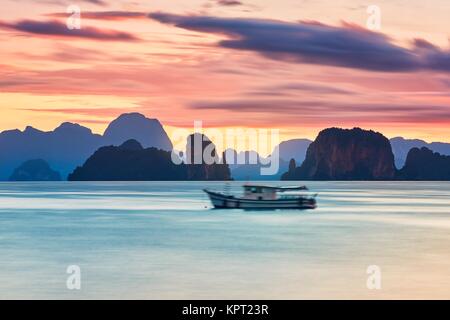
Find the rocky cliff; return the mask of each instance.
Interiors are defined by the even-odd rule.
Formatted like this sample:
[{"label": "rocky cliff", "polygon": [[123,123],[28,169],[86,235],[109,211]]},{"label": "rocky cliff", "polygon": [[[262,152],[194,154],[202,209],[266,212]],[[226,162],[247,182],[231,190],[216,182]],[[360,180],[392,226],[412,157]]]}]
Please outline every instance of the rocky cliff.
[{"label": "rocky cliff", "polygon": [[196,133],[191,135],[187,139],[186,151],[187,167],[187,180],[231,180],[231,176],[229,167],[226,163],[225,155],[223,153],[221,159],[217,154],[215,145],[203,134]]},{"label": "rocky cliff", "polygon": [[[155,148],[149,148],[145,149],[138,141],[132,139],[127,141],[118,147],[114,146],[107,146],[99,149],[85,162],[83,166],[76,168],[74,172],[67,178],[71,181],[162,181],[195,180],[201,181],[206,180],[231,180],[228,165],[222,163],[214,164],[210,164],[203,162],[198,164],[184,163],[177,164],[172,161],[172,156],[171,152]],[[215,160],[220,161],[216,154],[215,148],[211,141],[205,137],[203,144],[203,148],[198,149],[204,151],[206,147],[211,151]],[[194,147],[188,143],[189,148],[187,153],[188,159],[194,160]]]},{"label": "rocky cliff", "polygon": [[394,159],[389,140],[381,134],[373,131],[369,131],[358,128],[350,129],[331,128],[321,131],[316,139],[308,148],[305,160],[300,167],[292,168],[282,176],[282,180],[390,180],[395,178],[395,174]]}]

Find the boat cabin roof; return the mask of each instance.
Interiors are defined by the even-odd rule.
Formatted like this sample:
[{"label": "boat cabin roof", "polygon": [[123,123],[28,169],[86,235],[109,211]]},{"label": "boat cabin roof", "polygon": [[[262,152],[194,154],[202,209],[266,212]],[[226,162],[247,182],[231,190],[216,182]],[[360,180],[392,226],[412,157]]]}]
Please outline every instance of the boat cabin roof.
[{"label": "boat cabin roof", "polygon": [[254,185],[247,184],[243,186],[246,191],[254,190],[259,193],[264,192],[280,192],[293,191],[304,190],[308,190],[306,186],[274,186]]}]

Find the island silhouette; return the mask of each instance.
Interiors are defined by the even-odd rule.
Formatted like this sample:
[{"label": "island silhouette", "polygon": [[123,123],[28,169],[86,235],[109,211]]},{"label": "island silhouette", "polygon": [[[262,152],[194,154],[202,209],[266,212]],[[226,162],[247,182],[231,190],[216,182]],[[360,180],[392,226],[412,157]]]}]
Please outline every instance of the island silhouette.
[{"label": "island silhouette", "polygon": [[[240,155],[247,159],[251,153],[257,158],[257,163],[227,164],[227,155],[237,152],[229,148],[222,155],[216,154],[217,160],[215,164],[205,164],[175,165],[171,159],[172,143],[159,120],[148,118],[138,113],[128,113],[121,115],[109,124],[103,135],[93,133],[89,128],[73,123],[65,122],[52,131],[45,132],[29,126],[23,131],[17,129],[0,132],[0,180],[19,180],[17,172],[23,172],[24,164],[27,169],[27,180],[56,180],[58,174],[62,180],[131,180],[322,180],[449,180],[450,156],[450,144],[436,142],[430,143],[420,140],[410,140],[398,137],[389,140],[379,132],[357,128],[349,129],[331,128],[322,130],[314,141],[306,139],[294,139],[281,142],[269,157],[279,154],[279,170],[275,175],[267,176],[261,175],[262,157],[254,151],[241,152]],[[47,171],[48,175],[36,174],[30,164],[30,160],[42,170]],[[185,155],[189,154],[192,134],[188,139]],[[201,150],[214,142],[205,137],[206,143]]]}]

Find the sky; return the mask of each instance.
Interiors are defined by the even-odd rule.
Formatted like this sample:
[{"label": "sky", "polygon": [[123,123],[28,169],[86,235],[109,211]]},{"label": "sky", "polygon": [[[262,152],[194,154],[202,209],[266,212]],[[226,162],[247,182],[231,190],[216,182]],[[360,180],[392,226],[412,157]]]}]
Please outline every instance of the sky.
[{"label": "sky", "polygon": [[[204,127],[223,128],[271,128],[280,130],[282,140],[294,138],[314,138],[320,130],[329,127],[360,127],[381,132],[388,137],[400,136],[431,141],[450,142],[450,2],[446,0],[335,0],[154,0],[150,1],[88,0],[0,0],[0,131],[17,128],[22,130],[28,125],[44,130],[51,130],[66,121],[79,123],[101,134],[109,122],[122,113],[139,112],[160,120],[170,135],[178,128],[192,128],[194,121],[201,120]],[[67,11],[70,4],[81,8],[80,29],[69,29],[67,25],[71,16]],[[367,22],[375,17],[367,8],[372,5],[379,7],[379,29],[369,29]]]}]

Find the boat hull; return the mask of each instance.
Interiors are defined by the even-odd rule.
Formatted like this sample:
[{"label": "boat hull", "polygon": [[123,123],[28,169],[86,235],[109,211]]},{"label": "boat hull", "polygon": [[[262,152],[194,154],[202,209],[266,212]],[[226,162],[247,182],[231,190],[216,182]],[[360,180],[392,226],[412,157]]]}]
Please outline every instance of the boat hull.
[{"label": "boat hull", "polygon": [[257,210],[265,210],[288,209],[312,209],[316,208],[316,202],[314,198],[301,197],[289,198],[285,199],[267,200],[246,199],[242,198],[237,198],[233,196],[229,196],[207,190],[204,190],[208,195],[214,207],[220,209],[234,209]]}]

